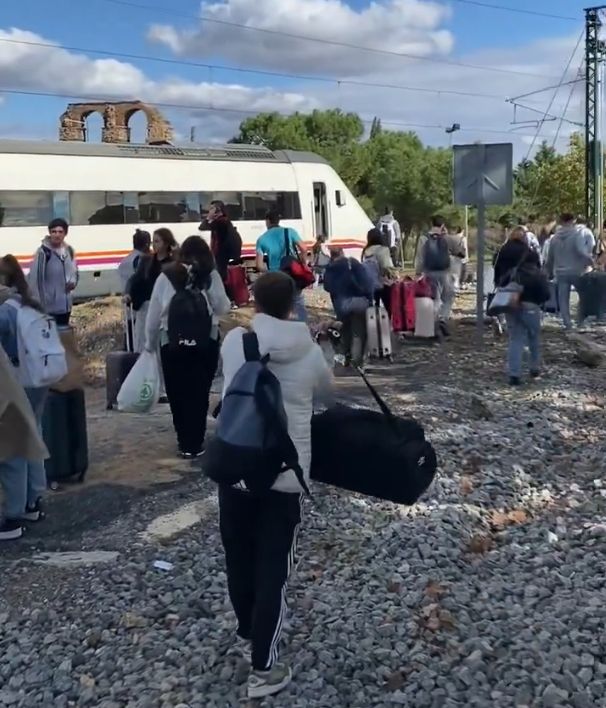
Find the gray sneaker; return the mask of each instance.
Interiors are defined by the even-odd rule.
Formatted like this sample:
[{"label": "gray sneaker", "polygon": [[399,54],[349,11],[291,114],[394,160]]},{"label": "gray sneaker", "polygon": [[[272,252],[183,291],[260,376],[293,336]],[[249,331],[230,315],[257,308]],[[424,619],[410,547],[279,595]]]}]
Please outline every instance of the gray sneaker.
[{"label": "gray sneaker", "polygon": [[292,681],[292,671],[286,664],[280,663],[275,663],[269,671],[251,671],[248,680],[247,694],[249,699],[261,698],[273,695],[279,692],[287,686]]}]

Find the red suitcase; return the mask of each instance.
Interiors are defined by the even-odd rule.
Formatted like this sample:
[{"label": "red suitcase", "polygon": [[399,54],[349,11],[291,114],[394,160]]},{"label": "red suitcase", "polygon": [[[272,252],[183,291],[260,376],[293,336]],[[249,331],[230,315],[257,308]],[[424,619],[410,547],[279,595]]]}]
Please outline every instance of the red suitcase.
[{"label": "red suitcase", "polygon": [[398,281],[392,285],[390,296],[390,306],[392,325],[393,331],[397,333],[405,331],[403,300],[404,291],[403,288],[404,282]]},{"label": "red suitcase", "polygon": [[405,281],[403,284],[403,303],[404,317],[405,331],[410,331],[414,333],[416,321],[415,298],[417,290],[417,283],[413,281]]},{"label": "red suitcase", "polygon": [[238,306],[242,306],[248,304],[250,300],[250,295],[246,277],[245,267],[240,265],[228,266],[226,288],[227,292],[232,301]]}]

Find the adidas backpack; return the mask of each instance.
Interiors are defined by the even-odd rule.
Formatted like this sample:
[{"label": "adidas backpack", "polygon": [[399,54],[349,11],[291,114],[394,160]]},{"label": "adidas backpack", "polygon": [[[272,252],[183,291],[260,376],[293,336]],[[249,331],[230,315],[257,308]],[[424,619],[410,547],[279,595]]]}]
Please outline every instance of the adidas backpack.
[{"label": "adidas backpack", "polygon": [[210,305],[205,291],[199,287],[194,273],[189,268],[184,286],[178,283],[176,278],[169,277],[176,291],[171,300],[168,310],[168,334],[169,346],[173,349],[180,349],[185,348],[202,350],[207,348],[211,338],[212,324],[212,314]]},{"label": "adidas backpack", "polygon": [[17,310],[17,340],[18,358],[17,375],[20,382],[25,388],[37,388],[49,386],[58,382],[67,375],[68,371],[65,351],[60,339],[55,321],[52,317],[29,306],[25,306],[13,299],[6,301]]},{"label": "adidas backpack", "polygon": [[205,474],[215,482],[232,486],[241,483],[251,492],[261,494],[270,490],[279,475],[288,470],[293,470],[303,490],[310,494],[298,461],[298,453],[288,433],[286,412],[284,408],[280,382],[267,366],[269,355],[261,357],[257,335],[253,332],[247,332],[242,336],[245,362],[234,376],[219,407],[216,434],[207,447],[204,465]]}]

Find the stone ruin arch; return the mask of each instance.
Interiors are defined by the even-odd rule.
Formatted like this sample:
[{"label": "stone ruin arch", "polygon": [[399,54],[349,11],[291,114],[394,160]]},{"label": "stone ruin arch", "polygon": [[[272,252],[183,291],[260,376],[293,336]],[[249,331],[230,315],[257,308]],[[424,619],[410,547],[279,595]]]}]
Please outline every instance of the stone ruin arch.
[{"label": "stone ruin arch", "polygon": [[173,130],[171,125],[156,108],[140,101],[129,101],[127,102],[94,102],[69,104],[60,118],[59,139],[63,141],[74,141],[85,142],[87,138],[86,131],[86,119],[93,113],[100,113],[103,118],[102,143],[122,144],[130,142],[130,135],[129,122],[134,114],[140,111],[144,113],[147,119],[147,129],[146,144],[157,144],[170,143],[173,138]]}]

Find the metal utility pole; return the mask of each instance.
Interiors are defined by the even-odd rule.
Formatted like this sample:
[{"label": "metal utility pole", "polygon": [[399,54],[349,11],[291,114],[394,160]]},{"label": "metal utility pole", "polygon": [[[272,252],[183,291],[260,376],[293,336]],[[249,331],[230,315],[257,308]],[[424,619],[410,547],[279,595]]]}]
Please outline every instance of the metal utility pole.
[{"label": "metal utility pole", "polygon": [[585,45],[585,77],[586,99],[585,133],[586,169],[586,214],[588,221],[597,233],[601,231],[604,220],[604,160],[602,144],[602,89],[601,72],[606,46],[600,38],[602,23],[600,15],[606,6],[585,9],[586,40]]}]

